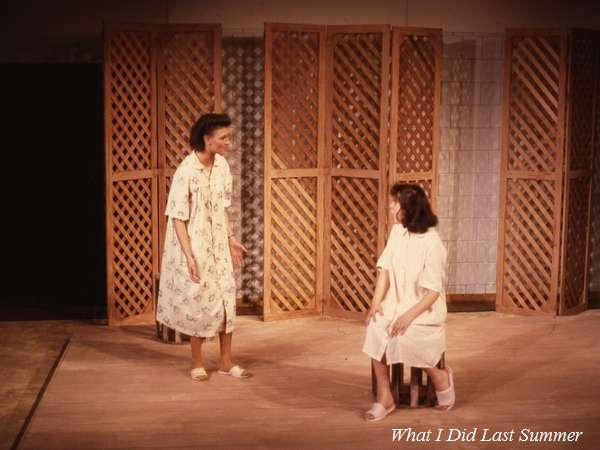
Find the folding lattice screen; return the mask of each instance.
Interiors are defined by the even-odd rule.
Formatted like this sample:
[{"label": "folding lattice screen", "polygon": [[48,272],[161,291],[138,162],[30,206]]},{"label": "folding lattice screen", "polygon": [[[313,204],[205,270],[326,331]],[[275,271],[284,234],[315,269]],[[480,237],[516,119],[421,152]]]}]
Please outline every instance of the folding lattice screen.
[{"label": "folding lattice screen", "polygon": [[328,93],[327,100],[327,162],[332,169],[327,180],[328,187],[324,202],[327,206],[326,223],[325,267],[328,274],[325,278],[326,314],[344,315],[365,311],[369,307],[376,276],[375,266],[378,254],[385,242],[389,119],[390,28],[386,26],[373,26],[347,27],[342,26],[327,28]]},{"label": "folding lattice screen", "polygon": [[440,133],[440,102],[441,91],[440,72],[442,37],[442,30],[410,29],[394,28],[392,52],[392,97],[391,124],[390,182],[401,181],[420,184],[428,194],[435,209],[437,195],[437,159],[439,151]]},{"label": "folding lattice screen", "polygon": [[519,30],[507,32],[504,112],[499,247],[497,310],[527,314],[561,314],[575,312],[585,308],[587,303],[587,277],[589,247],[592,163],[597,86],[598,42],[590,32],[548,32]]},{"label": "folding lattice screen", "polygon": [[265,226],[264,256],[265,274],[263,313],[265,320],[321,312],[323,281],[319,274],[323,272],[324,205],[322,201],[324,186],[324,59],[323,55],[325,38],[324,27],[274,25],[266,24],[265,29]]},{"label": "folding lattice screen", "polygon": [[[267,24],[265,31],[265,271],[264,316],[269,319],[322,312],[329,314],[355,317],[369,306],[376,275],[375,264],[386,238],[388,167],[390,160],[396,169],[391,179],[405,179],[423,184],[429,193],[434,193],[439,117],[441,31],[394,28],[394,41],[390,26],[325,27]],[[390,124],[390,107],[391,111],[394,156],[389,156]],[[393,68],[395,79],[389,79]]]},{"label": "folding lattice screen", "polygon": [[159,250],[164,232],[163,205],[166,201],[170,176],[188,147],[184,140],[192,121],[203,112],[220,107],[220,53],[221,31],[218,25],[110,25],[105,28],[105,62],[104,60],[107,253],[107,308],[110,325],[153,319],[154,277],[159,269]]}]

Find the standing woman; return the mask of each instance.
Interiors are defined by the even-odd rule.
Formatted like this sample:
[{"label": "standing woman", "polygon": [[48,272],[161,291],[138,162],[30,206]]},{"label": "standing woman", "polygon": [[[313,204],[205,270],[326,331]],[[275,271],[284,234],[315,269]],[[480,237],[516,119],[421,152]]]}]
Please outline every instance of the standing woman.
[{"label": "standing woman", "polygon": [[434,384],[438,401],[438,408],[449,409],[454,405],[455,398],[452,371],[448,368],[444,370],[435,368],[445,350],[445,322],[447,314],[444,289],[447,252],[435,228],[438,221],[432,210],[424,191],[419,185],[396,183],[391,190],[390,212],[395,221],[385,248],[377,263],[379,271],[371,307],[366,318],[367,327],[363,351],[371,357],[377,381],[377,401],[365,415],[367,421],[381,420],[395,409],[394,400],[390,389],[389,364],[402,363],[412,367],[424,368]]},{"label": "standing woman", "polygon": [[241,266],[245,249],[234,237],[227,210],[231,205],[232,179],[228,163],[225,158],[231,147],[231,119],[225,114],[204,114],[192,127],[190,135],[191,152],[179,165],[173,177],[165,213],[168,218],[161,272],[157,311],[157,320],[171,328],[190,336],[192,359],[191,378],[197,381],[208,380],[208,375],[202,362],[202,345],[205,339],[219,335],[221,358],[219,373],[239,378],[248,378],[250,373],[232,362],[231,347],[235,315],[235,283],[232,266]]}]

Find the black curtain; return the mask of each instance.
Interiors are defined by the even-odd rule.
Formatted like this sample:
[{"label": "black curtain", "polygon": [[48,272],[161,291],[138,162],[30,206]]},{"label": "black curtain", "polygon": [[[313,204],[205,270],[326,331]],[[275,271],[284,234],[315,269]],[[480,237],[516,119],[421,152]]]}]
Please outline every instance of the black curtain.
[{"label": "black curtain", "polygon": [[4,88],[2,110],[3,137],[1,189],[3,216],[1,232],[2,278],[0,293],[3,320],[104,318],[106,314],[105,299],[105,228],[103,132],[103,99],[102,66],[98,64],[2,64],[0,68],[0,79]]}]

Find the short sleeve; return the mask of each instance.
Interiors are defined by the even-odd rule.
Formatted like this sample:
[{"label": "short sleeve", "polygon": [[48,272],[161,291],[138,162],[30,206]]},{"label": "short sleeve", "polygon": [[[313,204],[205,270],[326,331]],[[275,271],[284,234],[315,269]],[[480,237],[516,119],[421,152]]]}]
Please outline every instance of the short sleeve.
[{"label": "short sleeve", "polygon": [[444,292],[444,286],[446,263],[446,250],[441,240],[435,239],[427,250],[425,257],[424,269],[419,279],[419,286],[423,288],[442,293]]},{"label": "short sleeve", "polygon": [[395,246],[396,238],[395,239],[396,231],[396,226],[394,226],[391,232],[385,247],[377,262],[377,267],[388,271],[392,269],[392,264],[393,250]]},{"label": "short sleeve", "polygon": [[228,163],[225,160],[224,180],[223,203],[225,209],[231,207],[232,201],[232,194],[233,182],[232,177]]},{"label": "short sleeve", "polygon": [[185,221],[189,220],[190,214],[190,206],[189,171],[185,170],[182,166],[179,166],[174,175],[170,188],[165,214],[169,217]]}]

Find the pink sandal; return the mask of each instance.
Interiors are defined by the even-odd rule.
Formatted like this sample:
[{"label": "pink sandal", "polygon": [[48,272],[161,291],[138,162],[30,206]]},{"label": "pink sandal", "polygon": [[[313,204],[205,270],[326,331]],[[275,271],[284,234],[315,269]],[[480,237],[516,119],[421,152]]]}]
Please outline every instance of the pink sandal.
[{"label": "pink sandal", "polygon": [[365,420],[369,422],[379,421],[383,419],[397,408],[394,403],[391,407],[386,409],[381,403],[377,402],[373,404],[372,408],[365,413]]}]

